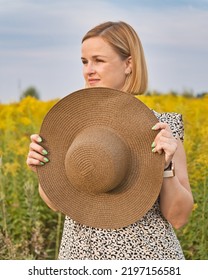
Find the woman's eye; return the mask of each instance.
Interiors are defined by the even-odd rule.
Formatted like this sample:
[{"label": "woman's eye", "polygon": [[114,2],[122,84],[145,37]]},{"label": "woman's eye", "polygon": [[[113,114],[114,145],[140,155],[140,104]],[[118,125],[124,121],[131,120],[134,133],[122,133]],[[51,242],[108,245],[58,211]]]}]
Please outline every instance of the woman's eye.
[{"label": "woman's eye", "polygon": [[96,63],[104,62],[104,61],[100,59],[96,59]]},{"label": "woman's eye", "polygon": [[88,63],[86,60],[82,60],[82,64],[84,64],[84,65]]}]

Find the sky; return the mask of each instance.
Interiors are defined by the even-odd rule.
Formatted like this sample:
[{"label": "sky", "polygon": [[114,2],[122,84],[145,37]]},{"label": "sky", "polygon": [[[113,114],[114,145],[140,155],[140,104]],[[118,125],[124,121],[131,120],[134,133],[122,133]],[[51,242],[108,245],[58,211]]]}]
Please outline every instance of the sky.
[{"label": "sky", "polygon": [[81,39],[87,31],[96,25],[106,21],[124,21],[130,24],[137,32],[142,42],[147,63],[149,78],[149,90],[154,90],[164,93],[171,91],[181,92],[190,91],[196,94],[208,91],[208,0],[125,0],[19,0],[0,0],[0,103],[7,103],[19,101],[21,93],[32,86],[36,88],[42,100],[61,98],[70,93],[84,87],[84,81],[82,76],[81,49]]}]

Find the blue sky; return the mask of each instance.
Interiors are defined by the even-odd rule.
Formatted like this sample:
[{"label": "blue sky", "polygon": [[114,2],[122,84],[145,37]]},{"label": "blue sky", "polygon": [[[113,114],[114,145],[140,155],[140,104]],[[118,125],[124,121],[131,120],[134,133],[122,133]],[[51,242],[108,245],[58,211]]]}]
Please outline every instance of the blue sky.
[{"label": "blue sky", "polygon": [[67,94],[83,87],[84,83],[82,75],[80,55],[80,46],[82,37],[91,27],[105,21],[125,21],[132,25],[140,37],[143,44],[149,72],[149,89],[164,92],[172,90],[180,92],[190,90],[197,94],[208,90],[208,0],[177,1],[167,0],[80,0],[73,1],[68,0],[0,0],[0,103],[18,101],[21,93],[30,86],[35,86],[39,92],[42,100],[46,100],[63,97]]}]

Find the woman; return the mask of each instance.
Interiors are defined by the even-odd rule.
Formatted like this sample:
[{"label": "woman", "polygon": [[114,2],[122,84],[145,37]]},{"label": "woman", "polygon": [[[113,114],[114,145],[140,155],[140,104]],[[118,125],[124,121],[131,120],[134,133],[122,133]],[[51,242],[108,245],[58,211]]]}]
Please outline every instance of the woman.
[{"label": "woman", "polygon": [[[77,223],[66,216],[60,250],[59,259],[172,259],[185,259],[182,250],[173,228],[178,229],[187,223],[190,214],[193,206],[193,199],[189,183],[187,171],[185,151],[181,140],[183,140],[183,131],[181,115],[174,113],[167,113],[161,114],[154,112],[158,120],[153,129],[159,131],[151,147],[153,153],[165,153],[165,161],[164,170],[170,170],[175,164],[175,176],[168,177],[164,177],[160,194],[158,199],[154,205],[143,218],[133,224],[126,227],[113,230],[94,228],[82,225]],[[147,73],[145,59],[142,46],[138,36],[131,26],[123,22],[107,22],[97,26],[89,31],[84,37],[82,41],[82,53],[81,58],[83,65],[83,74],[85,81],[87,87],[107,87],[124,91],[130,94],[140,94],[144,93],[147,87]],[[40,145],[41,139],[36,133],[31,138],[30,150],[27,159],[27,165],[34,171],[36,171],[36,166],[47,164],[48,160],[47,156],[47,151]],[[39,185],[40,195],[50,208],[56,210],[43,191]]]}]

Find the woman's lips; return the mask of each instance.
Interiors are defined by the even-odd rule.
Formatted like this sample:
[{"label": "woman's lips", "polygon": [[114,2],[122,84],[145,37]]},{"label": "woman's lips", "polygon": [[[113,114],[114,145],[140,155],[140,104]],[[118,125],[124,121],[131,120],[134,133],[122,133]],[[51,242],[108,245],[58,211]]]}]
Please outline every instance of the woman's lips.
[{"label": "woman's lips", "polygon": [[93,85],[99,82],[101,80],[99,79],[88,79],[88,83],[91,85]]}]

